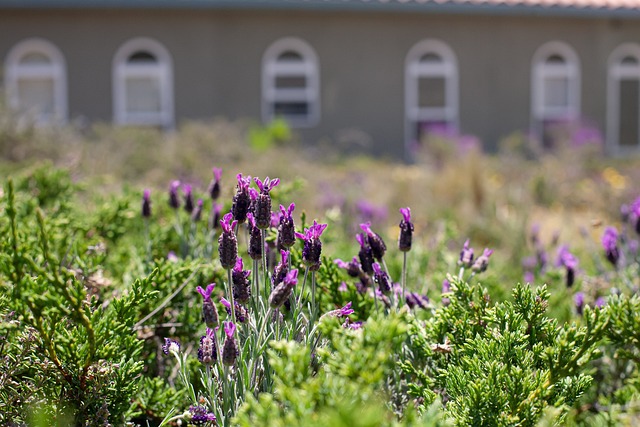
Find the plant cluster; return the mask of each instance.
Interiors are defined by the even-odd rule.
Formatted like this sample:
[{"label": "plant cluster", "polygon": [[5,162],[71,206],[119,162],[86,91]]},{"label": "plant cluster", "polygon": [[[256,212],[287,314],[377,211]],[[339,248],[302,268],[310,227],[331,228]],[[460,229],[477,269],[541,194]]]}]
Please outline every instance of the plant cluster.
[{"label": "plant cluster", "polygon": [[291,183],[236,175],[234,192],[226,191],[222,169],[215,168],[206,191],[196,182],[171,181],[166,192],[126,190],[123,196],[91,194],[61,170],[45,166],[5,183],[1,201],[0,292],[0,424],[7,425],[241,425],[328,425],[361,426],[386,425],[513,425],[634,423],[637,411],[639,342],[638,244],[640,201],[623,208],[621,226],[604,228],[599,249],[577,250],[554,239],[549,243],[535,229],[522,251],[532,252],[522,265],[528,282],[547,285],[507,284],[505,277],[522,276],[521,265],[506,267],[500,248],[476,251],[471,240],[460,241],[453,226],[446,225],[436,243],[428,243],[408,206],[398,209],[394,246],[372,216],[352,230],[331,218],[310,221],[291,200]]}]

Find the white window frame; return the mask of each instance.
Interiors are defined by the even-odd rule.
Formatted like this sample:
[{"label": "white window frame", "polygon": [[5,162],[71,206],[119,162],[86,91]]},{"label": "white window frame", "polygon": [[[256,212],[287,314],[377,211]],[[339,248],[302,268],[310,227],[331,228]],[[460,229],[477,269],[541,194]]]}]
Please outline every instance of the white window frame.
[{"label": "white window frame", "polygon": [[[119,49],[114,56],[112,67],[113,93],[113,113],[114,123],[118,125],[137,125],[160,126],[164,128],[173,128],[174,122],[173,60],[169,52],[160,42],[150,38],[140,37],[126,41]],[[145,77],[157,79],[159,83],[160,93],[160,112],[128,112],[126,108],[127,103],[126,82],[129,77]],[[157,63],[143,64],[132,64],[127,62],[130,56],[139,51],[147,52],[155,57]]]},{"label": "white window frame", "polygon": [[[67,81],[66,63],[62,52],[53,44],[47,40],[40,38],[30,38],[17,43],[8,53],[5,63],[5,86],[8,106],[19,113],[24,119],[31,120],[37,125],[66,124],[68,116]],[[53,83],[53,114],[47,114],[36,111],[20,111],[21,102],[18,89],[20,81],[30,79],[51,79]],[[32,53],[36,53],[44,55],[50,60],[50,64],[28,64],[20,63],[23,57]]]},{"label": "white window frame", "polygon": [[[459,128],[459,80],[457,59],[453,50],[441,40],[427,39],[419,42],[410,49],[405,59],[405,150],[407,154],[411,153],[418,137],[418,131],[417,127],[420,122],[433,121],[441,121],[446,123],[456,132]],[[443,77],[445,84],[445,107],[420,107],[419,102],[419,79],[425,77]],[[440,63],[429,64],[419,62],[423,56],[432,53],[443,59]]]},{"label": "white window frame", "polygon": [[[299,102],[307,104],[307,115],[303,117],[293,116],[282,116],[293,128],[306,128],[316,126],[320,119],[320,78],[318,57],[313,48],[304,40],[294,37],[286,37],[276,41],[267,48],[262,59],[262,118],[264,123],[268,123],[275,119],[274,106],[276,102]],[[275,87],[277,78],[287,76],[304,76],[306,84],[305,88],[296,88],[284,89]],[[293,51],[301,56],[303,62],[297,63],[278,61],[279,56],[288,51]]]},{"label": "white window frame", "polygon": [[[608,62],[607,97],[607,147],[609,152],[614,155],[621,155],[633,153],[640,150],[640,113],[638,119],[639,133],[636,147],[622,147],[619,142],[620,96],[620,84],[622,80],[636,80],[640,85],[640,44],[634,43],[624,43],[616,48],[609,57]],[[636,58],[637,64],[623,64],[622,60],[630,56]],[[640,104],[640,98],[636,101]]]},{"label": "white window frame", "polygon": [[[581,99],[580,95],[581,79],[580,63],[579,58],[574,49],[564,42],[558,41],[551,41],[539,47],[534,54],[532,60],[531,89],[531,128],[536,135],[542,135],[544,122],[557,120],[569,123],[577,121],[580,117],[580,107]],[[547,106],[544,98],[545,90],[545,79],[557,77],[566,77],[568,82],[567,107],[555,107]],[[564,59],[564,64],[550,64],[546,61],[552,56],[559,56]]]}]

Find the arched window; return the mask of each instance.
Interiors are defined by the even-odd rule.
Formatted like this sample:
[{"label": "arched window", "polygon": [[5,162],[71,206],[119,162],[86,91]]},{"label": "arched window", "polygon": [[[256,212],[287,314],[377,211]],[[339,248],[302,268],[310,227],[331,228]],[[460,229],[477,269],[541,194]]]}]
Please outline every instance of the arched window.
[{"label": "arched window", "polygon": [[544,147],[552,146],[555,131],[560,127],[565,127],[578,119],[580,114],[580,66],[578,56],[570,46],[562,42],[553,41],[542,45],[534,54],[532,64],[532,129],[542,140]]},{"label": "arched window", "polygon": [[32,120],[37,124],[65,123],[67,119],[67,89],[65,60],[59,49],[47,40],[36,38],[32,38],[20,42],[12,48],[7,56],[5,64],[5,83],[9,107],[25,118]]},{"label": "arched window", "polygon": [[173,70],[171,57],[167,49],[156,41],[148,38],[136,38],[125,43],[119,48],[114,57],[113,64],[113,113],[115,123],[123,125],[154,125],[168,128],[173,126],[174,120],[173,95]]},{"label": "arched window", "polygon": [[411,48],[406,58],[405,69],[405,144],[407,152],[428,133],[435,130],[441,131],[456,132],[459,126],[458,95],[458,72],[456,56],[452,50],[441,41],[428,39],[418,43]]},{"label": "arched window", "polygon": [[293,38],[284,38],[275,42],[265,51],[262,62],[262,113],[263,121],[268,123],[277,117],[284,118],[293,127],[310,127],[316,125],[320,116],[319,73],[317,56],[311,46],[301,39]]},{"label": "arched window", "polygon": [[620,46],[611,54],[608,64],[607,109],[607,139],[608,147],[613,154],[621,154],[632,151],[637,151],[640,145],[640,45],[633,43],[628,43]]}]

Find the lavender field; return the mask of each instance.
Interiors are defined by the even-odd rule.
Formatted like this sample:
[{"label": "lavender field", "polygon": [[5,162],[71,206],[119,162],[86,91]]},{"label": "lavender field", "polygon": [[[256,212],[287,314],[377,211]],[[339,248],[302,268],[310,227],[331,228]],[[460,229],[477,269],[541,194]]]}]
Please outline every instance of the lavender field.
[{"label": "lavender field", "polygon": [[638,158],[608,159],[597,141],[563,140],[547,151],[521,133],[505,139],[496,153],[484,154],[476,140],[466,136],[436,135],[422,142],[410,164],[299,143],[286,127],[256,128],[243,123],[187,124],[173,133],[96,125],[82,129],[23,129],[8,120],[0,124],[0,166],[4,175],[0,205],[0,402],[0,426],[218,425],[263,426],[368,426],[459,425],[463,426],[634,425],[638,422],[640,319],[639,279],[640,197]]}]

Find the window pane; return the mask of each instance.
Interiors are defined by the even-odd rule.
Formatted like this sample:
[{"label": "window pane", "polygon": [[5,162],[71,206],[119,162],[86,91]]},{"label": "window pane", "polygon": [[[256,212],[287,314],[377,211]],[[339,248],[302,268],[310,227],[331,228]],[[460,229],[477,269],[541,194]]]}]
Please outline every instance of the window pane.
[{"label": "window pane", "polygon": [[278,56],[277,61],[297,62],[301,62],[303,61],[303,57],[297,52],[293,51],[285,51]]},{"label": "window pane", "polygon": [[309,109],[308,103],[304,102],[275,102],[274,105],[274,116],[294,117],[298,117],[303,118],[308,115]]},{"label": "window pane", "polygon": [[129,113],[157,113],[161,112],[160,89],[160,83],[157,78],[149,77],[128,77],[125,82],[126,98],[126,111]]},{"label": "window pane", "polygon": [[302,75],[303,76],[276,76],[275,83],[276,88],[280,89],[301,88],[306,88],[306,77]]},{"label": "window pane", "polygon": [[619,126],[619,144],[623,146],[636,146],[638,143],[638,127],[640,92],[640,81],[636,80],[621,80],[620,85]]},{"label": "window pane", "polygon": [[435,53],[431,52],[426,54],[425,54],[420,58],[420,62],[423,63],[433,63],[431,64],[437,63],[441,63],[443,62],[441,57]]},{"label": "window pane", "polygon": [[46,55],[40,52],[29,52],[21,57],[19,62],[22,64],[39,65],[43,65],[50,64],[51,62],[50,58]]},{"label": "window pane", "polygon": [[39,79],[32,78],[28,79],[19,79],[17,85],[19,104],[19,110],[40,115],[52,115],[54,112],[54,81],[50,78],[43,78]]},{"label": "window pane", "polygon": [[569,107],[569,79],[566,77],[546,77],[543,84],[544,107]]},{"label": "window pane", "polygon": [[557,54],[552,54],[547,58],[546,63],[551,64],[562,64],[566,63],[565,59],[561,56]]},{"label": "window pane", "polygon": [[138,51],[129,56],[128,61],[130,63],[156,63],[157,61],[156,57],[152,54],[146,51]]},{"label": "window pane", "polygon": [[435,107],[439,108],[446,107],[445,84],[445,77],[420,77],[418,80],[418,105],[420,108],[431,107]]}]

